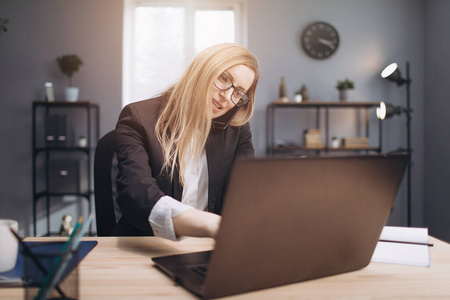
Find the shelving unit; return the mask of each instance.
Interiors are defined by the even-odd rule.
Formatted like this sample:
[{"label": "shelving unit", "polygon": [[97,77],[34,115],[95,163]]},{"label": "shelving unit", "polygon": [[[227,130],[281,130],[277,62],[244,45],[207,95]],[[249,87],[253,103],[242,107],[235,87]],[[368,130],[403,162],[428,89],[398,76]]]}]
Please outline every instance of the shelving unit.
[{"label": "shelving unit", "polygon": [[[45,199],[47,229],[46,236],[52,235],[50,224],[50,216],[51,198],[57,197],[72,196],[87,200],[89,213],[91,213],[91,197],[93,193],[92,182],[92,161],[96,143],[99,138],[99,105],[87,101],[69,102],[57,101],[53,102],[39,101],[33,101],[32,106],[32,169],[33,203],[33,217],[34,235],[37,236],[37,204],[41,199]],[[80,170],[82,166],[81,161],[76,159],[80,154],[84,159],[86,176],[80,176],[82,171],[78,170],[78,178],[69,177],[71,187],[64,191],[64,187],[59,186],[52,180],[50,171],[55,161],[67,163],[69,167],[71,162],[78,161]],[[61,136],[55,137],[49,133],[56,126],[65,126]],[[85,115],[86,124],[76,124],[75,120],[80,121],[80,118],[69,118],[76,113]],[[54,124],[54,116],[63,116],[64,124]],[[85,145],[79,145],[77,141],[81,135],[86,139]],[[59,115],[51,114],[56,111]],[[85,127],[84,130],[77,127]],[[85,188],[81,189],[83,183]],[[78,189],[74,188],[78,185]]]},{"label": "shelving unit", "polygon": [[[377,147],[357,148],[348,148],[342,147],[336,148],[330,147],[329,142],[330,123],[329,113],[331,109],[350,109],[365,110],[365,137],[369,137],[370,116],[369,112],[371,108],[375,108],[379,106],[379,102],[336,102],[314,101],[308,101],[299,103],[293,102],[286,102],[274,101],[267,106],[266,115],[266,155],[271,156],[277,153],[288,153],[296,151],[314,151],[317,153],[325,152],[360,151],[372,151],[380,153],[382,148],[382,139],[381,120],[378,121],[378,137],[379,139]],[[323,130],[325,137],[325,143],[323,147],[306,147],[303,145],[275,145],[275,111],[281,109],[288,109],[286,108],[303,109],[315,109],[315,114],[316,128],[324,129]],[[321,112],[323,109],[325,113],[325,123],[324,128],[321,127]]]}]

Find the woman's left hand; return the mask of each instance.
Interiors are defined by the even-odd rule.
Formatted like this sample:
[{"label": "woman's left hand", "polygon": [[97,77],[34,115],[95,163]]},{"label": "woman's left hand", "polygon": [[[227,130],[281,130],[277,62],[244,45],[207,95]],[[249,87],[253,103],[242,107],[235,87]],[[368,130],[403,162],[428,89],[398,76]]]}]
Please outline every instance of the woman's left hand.
[{"label": "woman's left hand", "polygon": [[189,209],[184,212],[172,218],[174,229],[177,236],[204,237],[216,238],[220,226],[221,220],[221,216],[213,213],[199,210],[195,209]]}]

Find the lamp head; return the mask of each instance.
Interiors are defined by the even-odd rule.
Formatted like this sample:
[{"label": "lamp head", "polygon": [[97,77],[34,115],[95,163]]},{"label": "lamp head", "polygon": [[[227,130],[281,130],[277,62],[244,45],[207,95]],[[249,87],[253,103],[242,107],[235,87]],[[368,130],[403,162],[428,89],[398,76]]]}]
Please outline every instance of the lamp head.
[{"label": "lamp head", "polygon": [[376,108],[376,114],[378,119],[383,120],[385,119],[386,115],[386,106],[384,102],[382,101],[381,100],[379,107]]},{"label": "lamp head", "polygon": [[398,68],[398,67],[397,63],[393,63],[389,65],[382,71],[381,76],[383,78],[385,78],[389,80],[390,81],[396,82],[399,86],[403,84],[407,81],[401,77],[401,74]]},{"label": "lamp head", "polygon": [[376,108],[376,114],[378,119],[383,120],[386,118],[389,118],[396,114],[399,115],[405,110],[401,107],[399,106],[395,106],[391,104],[381,101],[380,104],[380,106]]}]

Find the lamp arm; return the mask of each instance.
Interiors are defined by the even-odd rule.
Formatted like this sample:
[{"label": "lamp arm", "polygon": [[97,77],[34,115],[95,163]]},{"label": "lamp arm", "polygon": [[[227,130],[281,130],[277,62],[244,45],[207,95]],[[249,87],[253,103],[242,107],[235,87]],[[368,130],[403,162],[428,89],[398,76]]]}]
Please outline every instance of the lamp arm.
[{"label": "lamp arm", "polygon": [[408,86],[412,81],[412,80],[408,78],[404,79],[405,78],[399,78],[397,81],[397,86],[401,86],[406,83]]},{"label": "lamp arm", "polygon": [[412,108],[400,107],[398,108],[400,108],[402,113],[409,114],[413,112],[413,109]]}]

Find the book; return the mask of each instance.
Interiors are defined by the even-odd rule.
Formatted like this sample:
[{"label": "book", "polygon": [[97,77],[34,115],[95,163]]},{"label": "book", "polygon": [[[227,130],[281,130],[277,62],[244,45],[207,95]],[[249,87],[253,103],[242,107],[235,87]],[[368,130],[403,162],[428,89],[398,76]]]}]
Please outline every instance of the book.
[{"label": "book", "polygon": [[369,147],[369,138],[363,137],[345,137],[347,138],[342,138],[342,147],[346,148],[357,149],[364,149]]}]

